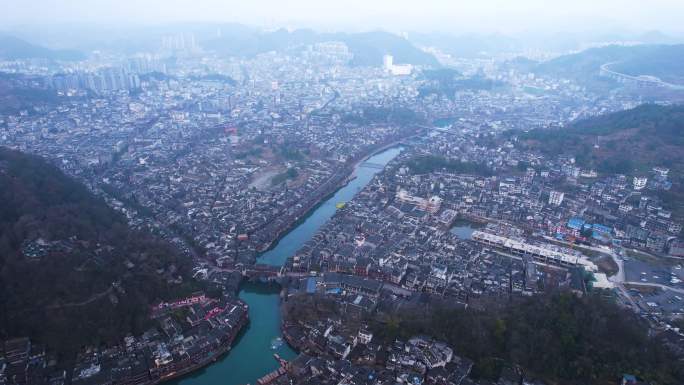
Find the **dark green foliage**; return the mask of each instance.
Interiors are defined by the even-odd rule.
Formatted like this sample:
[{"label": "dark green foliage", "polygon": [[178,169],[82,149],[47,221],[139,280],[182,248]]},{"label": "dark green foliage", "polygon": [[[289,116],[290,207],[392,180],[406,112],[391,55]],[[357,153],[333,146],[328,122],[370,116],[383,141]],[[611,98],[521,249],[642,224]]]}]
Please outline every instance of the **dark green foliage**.
[{"label": "dark green foliage", "polygon": [[530,168],[530,164],[528,162],[524,161],[519,161],[516,167],[516,169],[521,172],[522,172],[526,171],[529,166]]},{"label": "dark green foliage", "polygon": [[456,91],[465,91],[469,90],[473,91],[484,90],[488,91],[504,86],[502,82],[480,76],[475,76],[468,78],[459,78],[456,73],[444,72],[449,70],[436,70],[426,74],[426,78],[430,80],[424,85],[419,88],[419,96],[424,97],[430,95],[442,95],[453,98]]},{"label": "dark green foliage", "polygon": [[537,65],[539,65],[539,62],[522,56],[519,56],[512,59],[505,61],[502,65],[502,70],[506,71],[513,70],[524,73],[532,72]]},{"label": "dark green foliage", "polygon": [[174,77],[170,75],[161,72],[155,71],[151,72],[149,72],[144,74],[140,74],[139,77],[141,81],[149,81],[153,80],[158,81],[164,81],[172,79],[174,79]]},{"label": "dark green foliage", "polygon": [[639,129],[639,133],[645,136],[649,134],[656,135],[666,141],[676,145],[684,145],[684,106],[662,106],[650,104],[645,104],[633,109],[600,116],[579,121],[570,127],[573,135],[609,135],[621,131],[635,128]]},{"label": "dark green foliage", "polygon": [[[258,157],[262,154],[263,150],[261,147],[254,146],[246,150],[234,153],[234,157],[237,159],[243,159],[251,156],[252,157]],[[255,143],[261,143],[256,141],[255,141]],[[260,142],[263,143],[263,140]]]},{"label": "dark green foliage", "polygon": [[[475,360],[474,375],[495,380],[504,362],[520,365],[528,372],[554,382],[569,384],[595,384],[614,383],[622,373],[634,373],[657,384],[681,384],[684,379],[684,365],[670,354],[655,337],[649,337],[647,325],[634,314],[596,293],[581,298],[569,293],[557,293],[528,298],[489,311],[429,309],[423,312],[404,311],[394,317],[392,322],[377,325],[378,337],[390,340],[397,336],[404,338],[420,334],[428,334],[452,344],[458,353]],[[390,323],[396,324],[393,328],[385,327]],[[396,334],[389,334],[394,329]]]},{"label": "dark green foliage", "polygon": [[280,146],[277,151],[280,156],[287,160],[297,161],[305,159],[301,151],[297,148],[293,146],[288,144],[283,144],[285,145]]},{"label": "dark green foliage", "polygon": [[[670,168],[670,176],[674,184],[673,190],[680,190],[684,179],[684,106],[671,106],[643,105],[631,110],[622,111],[576,122],[570,126],[562,129],[538,129],[519,135],[525,146],[537,149],[551,156],[562,154],[575,156],[577,162],[581,167],[593,168],[602,173],[620,173],[630,175],[648,175],[652,167],[661,166]],[[670,209],[681,211],[681,200],[677,206],[671,205]]]},{"label": "dark green foliage", "polygon": [[421,123],[422,121],[421,117],[414,111],[409,108],[403,107],[365,107],[361,113],[362,114],[348,114],[343,117],[344,122],[362,125],[363,124],[371,124],[384,123],[402,126]]},{"label": "dark green foliage", "polygon": [[459,78],[463,75],[458,71],[451,68],[443,68],[439,69],[426,70],[422,72],[425,79],[431,81],[446,82],[450,82],[457,78]]},{"label": "dark green foliage", "polygon": [[676,218],[680,218],[684,217],[684,189],[681,188],[681,184],[667,191],[663,190],[659,190],[657,193],[658,197],[660,198],[665,209],[670,210]]},{"label": "dark green foliage", "polygon": [[294,168],[288,168],[288,170],[275,176],[271,179],[271,185],[275,186],[280,184],[284,182],[289,179],[295,179],[299,175],[298,171]]},{"label": "dark green foliage", "polygon": [[44,83],[44,79],[36,77],[18,74],[14,74],[0,73],[0,113],[11,114],[15,114],[22,110],[31,110],[45,106],[58,104],[59,100],[57,93],[53,90],[48,89]]},{"label": "dark green foliage", "polygon": [[210,73],[212,74],[207,74],[199,76],[192,76],[191,79],[198,81],[211,81],[225,83],[230,85],[234,87],[237,83],[233,78],[229,76],[216,73]]},{"label": "dark green foliage", "polygon": [[492,171],[484,165],[473,163],[461,162],[457,160],[448,159],[443,157],[431,155],[423,155],[409,160],[406,164],[413,174],[425,174],[437,171],[445,170],[450,172],[466,174],[470,174],[486,176],[492,176]]},{"label": "dark green foliage", "polygon": [[[124,217],[107,206],[103,200],[94,196],[82,185],[66,176],[58,169],[39,158],[0,148],[0,261],[0,339],[15,336],[28,336],[64,354],[71,353],[84,344],[118,342],[128,332],[140,333],[149,323],[149,306],[157,301],[188,293],[196,288],[194,281],[188,280],[191,261],[181,256],[169,245],[146,234],[130,230]],[[49,248],[43,256],[35,258],[23,255],[22,246],[40,239],[59,247]]]}]

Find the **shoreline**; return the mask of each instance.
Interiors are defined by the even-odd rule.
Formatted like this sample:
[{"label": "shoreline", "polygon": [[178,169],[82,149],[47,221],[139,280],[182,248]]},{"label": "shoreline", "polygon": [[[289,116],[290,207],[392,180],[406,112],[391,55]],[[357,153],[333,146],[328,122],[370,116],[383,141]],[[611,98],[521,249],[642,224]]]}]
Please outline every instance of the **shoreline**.
[{"label": "shoreline", "polygon": [[[361,164],[373,156],[392,148],[401,146],[405,140],[421,134],[417,133],[397,139],[395,138],[378,146],[374,146],[363,154],[348,162],[327,181],[333,181],[330,188],[320,195],[320,199],[315,199],[300,210],[301,214],[294,216],[295,219],[279,230],[273,240],[257,248],[259,255],[255,263],[259,265],[259,258],[266,252],[275,248],[282,239],[311,215],[317,208],[328,200],[341,189],[348,185],[348,183],[356,178],[355,172]],[[240,340],[239,336],[249,322],[249,314],[241,324],[236,333],[230,337],[230,342],[213,351],[212,355],[166,377],[151,380],[148,384],[155,385],[175,380],[191,374],[225,357]],[[284,329],[284,324],[281,319],[279,330],[284,342],[297,354],[301,353],[302,349],[296,346]],[[277,311],[282,314],[283,299],[280,298]],[[238,291],[242,289],[242,282]]]},{"label": "shoreline", "polygon": [[[279,241],[298,225],[308,217],[311,212],[315,211],[316,208],[344,186],[350,181],[349,176],[334,184],[334,188],[322,195],[320,199],[315,200],[309,205],[302,207],[300,214],[295,216],[295,219],[277,231],[273,239],[256,248],[257,252],[260,254],[257,258],[256,264],[258,261],[262,254],[273,249],[278,245]],[[328,181],[334,178],[338,174],[334,174]]]},{"label": "shoreline", "polygon": [[240,335],[244,332],[245,328],[250,322],[249,313],[245,312],[246,316],[241,320],[240,324],[235,333],[231,333],[226,343],[221,345],[216,349],[208,352],[209,355],[192,363],[188,366],[172,372],[165,376],[161,376],[158,378],[151,378],[150,381],[142,384],[155,385],[165,383],[175,380],[177,380],[200,370],[218,361],[230,353],[234,346],[239,340]]},{"label": "shoreline", "polygon": [[346,165],[329,179],[330,182],[337,174],[342,173],[346,175],[336,182],[332,188],[311,204],[304,207],[300,210],[302,213],[296,216],[295,220],[280,229],[276,234],[274,239],[256,248],[258,254],[256,264],[259,264],[259,259],[262,254],[275,248],[282,239],[292,230],[304,221],[317,208],[350,182],[356,178],[355,171],[361,164],[371,157],[381,152],[397,146],[401,146],[405,140],[418,135],[419,134],[403,137],[403,138],[386,143],[372,149],[364,154],[359,156]]}]

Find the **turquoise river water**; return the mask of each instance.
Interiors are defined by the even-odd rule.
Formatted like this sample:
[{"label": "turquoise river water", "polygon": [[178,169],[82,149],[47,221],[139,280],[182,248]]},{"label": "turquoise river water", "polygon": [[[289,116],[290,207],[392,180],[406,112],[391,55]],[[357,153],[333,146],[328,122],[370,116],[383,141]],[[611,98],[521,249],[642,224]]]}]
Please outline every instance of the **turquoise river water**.
[{"label": "turquoise river water", "polygon": [[[288,360],[295,357],[296,353],[280,340],[280,309],[279,286],[259,283],[247,283],[242,286],[239,297],[249,305],[250,323],[235,342],[232,350],[215,363],[172,382],[177,385],[238,385],[255,384],[257,379],[277,368],[278,364],[272,355],[276,353]],[[317,232],[335,213],[337,203],[348,202],[373,179],[374,175],[382,170],[377,166],[384,166],[402,151],[402,147],[393,147],[377,153],[356,167],[354,171],[355,178],[338,190],[330,197],[314,208],[310,214],[295,227],[286,234],[269,250],[263,253],[259,258],[260,263],[280,266]]]}]

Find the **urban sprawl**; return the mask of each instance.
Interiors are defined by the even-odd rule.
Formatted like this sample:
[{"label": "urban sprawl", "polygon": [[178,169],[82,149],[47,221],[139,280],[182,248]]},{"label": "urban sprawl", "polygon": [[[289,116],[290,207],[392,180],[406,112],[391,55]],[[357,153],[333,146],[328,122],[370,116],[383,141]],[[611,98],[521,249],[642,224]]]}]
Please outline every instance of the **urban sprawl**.
[{"label": "urban sprawl", "polygon": [[[338,310],[319,320],[283,317],[283,338],[300,356],[254,382],[261,384],[477,384],[468,377],[473,362],[429,335],[382,345],[363,321],[370,315],[427,299],[463,308],[483,306],[488,299],[524,296],[561,289],[583,295],[589,290],[606,289],[619,303],[636,311],[674,347],[682,350],[684,335],[669,325],[671,319],[684,313],[684,270],[676,258],[684,257],[681,220],[663,207],[656,192],[671,189],[670,170],[659,166],[639,176],[600,173],[579,167],[575,158],[526,150],[514,132],[566,124],[578,119],[634,107],[641,101],[629,94],[596,95],[570,80],[540,77],[502,68],[499,60],[461,60],[464,76],[478,75],[506,85],[489,90],[456,91],[455,95],[422,95],[422,67],[397,64],[387,56],[382,67],[348,67],[351,53],[342,42],[318,43],[295,53],[263,53],[251,59],[232,59],[203,53],[193,44],[169,44],[183,38],[173,37],[156,53],[125,58],[101,56],[56,68],[37,61],[0,62],[0,70],[25,74],[36,84],[60,92],[57,106],[0,116],[0,145],[45,157],[126,216],[130,226],[151,232],[171,243],[194,261],[194,277],[222,289],[218,299],[202,294],[158,304],[149,313],[156,326],[141,335],[130,335],[117,346],[85,348],[68,371],[57,365],[48,348],[20,336],[0,343],[0,384],[153,384],[194,371],[229,353],[236,337],[249,321],[248,306],[236,296],[243,280],[278,282],[284,306],[305,296],[333,302]],[[371,155],[388,148],[402,149],[351,202],[338,202],[336,214],[281,266],[261,265],[257,258],[321,202],[354,177],[354,170]],[[38,239],[23,246],[24,256],[39,263],[53,243]],[[519,384],[521,373],[508,366],[497,384]],[[466,171],[430,166],[435,162],[477,165]],[[163,58],[172,50],[177,58],[172,64]]]}]

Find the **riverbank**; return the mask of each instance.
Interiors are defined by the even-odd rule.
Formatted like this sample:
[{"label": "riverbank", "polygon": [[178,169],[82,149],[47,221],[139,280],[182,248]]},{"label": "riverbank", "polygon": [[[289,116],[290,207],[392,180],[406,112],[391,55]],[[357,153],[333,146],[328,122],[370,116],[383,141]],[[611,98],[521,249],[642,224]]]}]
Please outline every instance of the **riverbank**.
[{"label": "riverbank", "polygon": [[297,354],[286,343],[274,349],[274,340],[280,336],[280,286],[275,284],[259,283],[244,281],[241,285],[239,296],[241,300],[249,305],[249,323],[243,328],[235,339],[230,350],[213,361],[168,382],[173,385],[235,385],[254,384],[258,378],[277,369],[279,365],[272,357],[274,353],[287,360],[295,358]]},{"label": "riverbank", "polygon": [[217,349],[211,350],[207,352],[205,357],[195,360],[186,367],[182,367],[175,371],[165,374],[161,374],[159,378],[151,382],[150,385],[154,385],[175,380],[178,379],[202,369],[226,356],[239,341],[241,336],[244,332],[245,326],[247,326],[249,322],[249,315],[247,314],[241,321],[239,325],[229,336],[228,340]]},{"label": "riverbank", "polygon": [[[335,194],[335,192],[344,187],[349,181],[351,174],[346,172],[348,176],[334,183],[334,188],[330,188],[328,192],[325,195],[318,199],[312,199],[309,205],[304,205],[295,216],[294,220],[277,230],[272,240],[264,243],[261,245],[257,246],[257,252],[262,253],[268,252],[276,247],[281,239],[294,228],[303,222],[307,217],[309,213],[313,211],[328,198]],[[326,184],[334,178],[339,178],[338,173],[336,173],[323,184]]]},{"label": "riverbank", "polygon": [[[256,380],[277,369],[278,363],[271,358],[275,352],[284,359],[291,360],[297,356],[296,345],[288,338],[284,338],[281,321],[281,307],[283,303],[280,285],[243,281],[240,287],[239,298],[249,305],[250,324],[245,328],[245,332],[235,341],[233,349],[216,363],[185,376],[180,380],[172,383],[180,385],[240,385],[250,383],[254,384]],[[317,203],[312,211],[298,221],[296,226],[285,233],[271,249],[261,255],[259,262],[275,266],[283,265],[289,256],[293,255],[337,212],[336,203],[342,201],[347,202],[366,186],[381,169],[361,166],[365,160],[385,166],[403,150],[397,147],[399,143],[392,141],[371,151],[348,165],[356,171],[356,177]],[[282,338],[284,344],[274,349],[278,338]],[[391,144],[388,148],[382,148]]]},{"label": "riverbank", "polygon": [[341,189],[356,178],[355,171],[366,161],[370,158],[391,148],[402,146],[406,140],[421,135],[421,133],[417,133],[397,139],[393,138],[368,150],[353,159],[346,162],[342,169],[337,172],[329,179],[322,186],[333,180],[332,185],[327,189],[325,193],[319,194],[314,193],[319,198],[312,198],[308,204],[304,204],[302,208],[295,214],[294,219],[276,231],[271,241],[264,242],[256,247],[257,251],[262,254],[272,250],[278,245],[279,241],[293,229],[305,221],[309,214],[319,208],[321,204],[337,193]]},{"label": "riverbank", "polygon": [[[337,203],[351,201],[359,191],[365,187],[380,170],[374,167],[363,167],[359,162],[364,156],[350,164],[355,165],[354,172],[355,178],[346,183],[317,204],[313,210],[299,220],[296,227],[284,233],[273,247],[259,255],[256,261],[260,264],[275,266],[282,266],[287,262],[287,258],[296,254],[300,247],[304,245],[337,211]],[[369,158],[373,163],[386,164],[402,151],[401,147],[394,146],[374,155]]]}]

